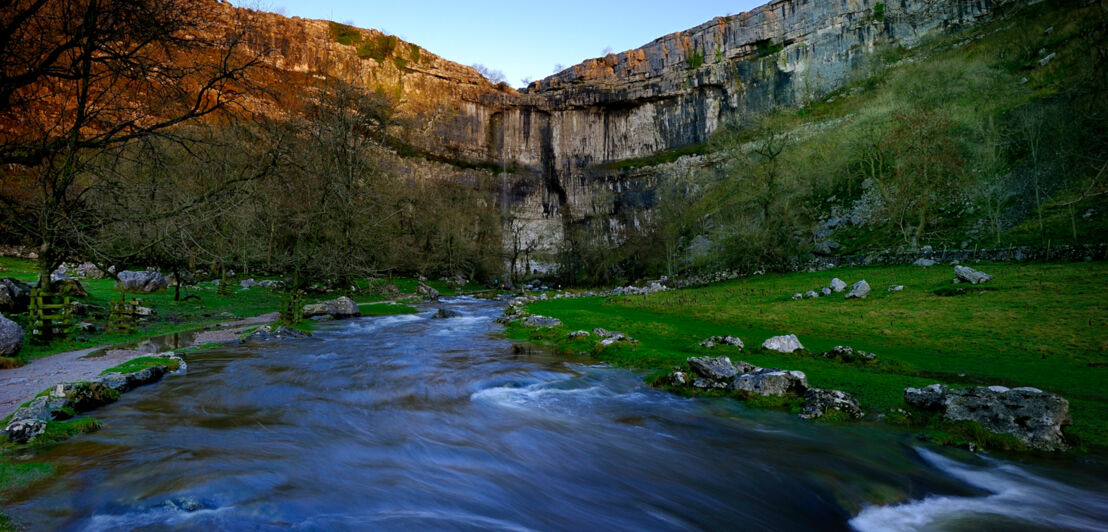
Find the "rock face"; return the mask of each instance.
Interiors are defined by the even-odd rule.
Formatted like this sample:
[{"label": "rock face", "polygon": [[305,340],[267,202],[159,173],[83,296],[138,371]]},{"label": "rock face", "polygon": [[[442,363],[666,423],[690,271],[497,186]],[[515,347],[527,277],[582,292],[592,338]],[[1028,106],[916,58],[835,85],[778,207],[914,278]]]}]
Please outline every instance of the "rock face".
[{"label": "rock face", "polygon": [[[417,149],[457,162],[511,166],[519,170],[510,178],[509,207],[520,224],[522,238],[550,251],[557,248],[563,235],[561,216],[600,217],[622,226],[619,209],[650,209],[650,203],[635,199],[647,195],[669,170],[659,167],[628,173],[608,169],[608,162],[651,156],[667,150],[703,142],[730,119],[747,121],[776,107],[798,105],[839,88],[883,46],[909,46],[929,36],[956,31],[1002,12],[1016,0],[922,0],[826,2],[778,0],[743,13],[717,17],[693,28],[663,36],[639,48],[588,60],[533,84],[522,92],[488,82],[472,68],[447,61],[415,45],[375,31],[345,28],[354,38],[338,43],[335,24],[320,20],[291,19],[260,11],[238,10],[225,3],[213,3],[208,11],[217,19],[247,18],[274,49],[264,60],[293,87],[307,74],[350,80],[363,88],[397,95],[398,113],[414,126],[403,135]],[[387,53],[365,55],[361,43],[375,43]],[[591,207],[602,191],[618,190],[598,208]]]},{"label": "rock face", "polygon": [[0,312],[17,313],[27,312],[30,300],[30,286],[20,281],[13,278],[4,278],[0,280]]},{"label": "rock face", "polygon": [[792,353],[799,350],[805,349],[794,334],[771,337],[761,344],[763,349],[784,353]]},{"label": "rock face", "polygon": [[850,292],[845,295],[845,299],[862,299],[867,298],[871,290],[870,286],[864,279],[854,284]]},{"label": "rock face", "polygon": [[954,282],[963,282],[976,285],[985,283],[993,279],[993,276],[966,266],[955,266],[954,271],[956,277]]},{"label": "rock face", "polygon": [[864,414],[859,403],[851,394],[838,390],[829,390],[814,388],[809,388],[805,393],[803,410],[799,417],[807,419],[813,419],[825,416],[828,412],[833,410],[841,412],[854,419],[862,418]]},{"label": "rock face", "polygon": [[13,357],[17,355],[21,349],[25,337],[24,332],[19,325],[0,314],[0,356]]},{"label": "rock face", "polygon": [[138,271],[123,271],[118,274],[119,282],[124,290],[130,292],[152,293],[167,289],[168,284],[166,279],[160,272]]},{"label": "rock face", "polygon": [[1013,436],[1029,448],[1045,451],[1066,450],[1068,446],[1062,433],[1062,428],[1071,424],[1068,401],[1059,396],[1028,387],[1011,389],[999,386],[950,389],[937,383],[921,389],[909,388],[905,390],[905,401],[909,404],[922,409],[940,412],[947,421],[974,421],[990,431]]},{"label": "rock face", "polygon": [[303,315],[309,318],[317,316],[329,316],[335,319],[351,318],[361,316],[361,313],[356,303],[346,296],[343,296],[336,299],[313,304],[308,304],[303,307]]}]

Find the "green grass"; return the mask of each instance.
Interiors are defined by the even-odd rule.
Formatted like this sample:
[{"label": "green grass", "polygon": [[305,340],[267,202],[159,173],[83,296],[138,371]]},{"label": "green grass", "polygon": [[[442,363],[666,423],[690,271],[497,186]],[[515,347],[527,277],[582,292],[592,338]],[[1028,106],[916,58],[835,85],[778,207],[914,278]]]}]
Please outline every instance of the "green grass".
[{"label": "green grass", "polygon": [[405,314],[414,314],[420,311],[413,307],[407,305],[390,303],[378,303],[380,304],[360,305],[359,308],[363,316],[383,316]]},{"label": "green grass", "polygon": [[176,371],[179,367],[179,361],[160,357],[145,356],[133,359],[111,368],[102,371],[100,375],[105,375],[111,373],[120,373],[124,374],[137,372],[146,369],[154,367],[164,367],[168,372]]},{"label": "green grass", "polygon": [[[1103,387],[1108,359],[1108,304],[1102,295],[1108,263],[1077,264],[991,264],[974,266],[997,276],[984,290],[970,290],[964,295],[942,297],[933,293],[953,280],[952,267],[941,265],[926,269],[912,266],[836,269],[825,272],[759,276],[701,288],[680,290],[645,296],[553,300],[531,304],[531,312],[562,319],[564,327],[542,330],[510,327],[511,337],[552,344],[569,351],[587,352],[614,364],[662,371],[683,365],[688,357],[726,353],[755,365],[805,371],[813,387],[841,389],[855,394],[867,410],[881,412],[903,406],[903,388],[940,382],[955,386],[990,384],[1038,387],[1069,399],[1074,422],[1073,435],[1088,446],[1108,447],[1108,396]],[[817,357],[763,352],[757,347],[771,335],[796,334],[809,352],[820,353],[841,344],[875,353],[880,361],[873,365],[845,364]],[[841,294],[819,299],[790,301],[791,294],[827,285],[834,276],[851,283],[864,278],[874,288],[867,300],[844,300]],[[623,331],[642,343],[596,350],[594,340],[567,340],[568,331],[597,327]],[[737,335],[748,345],[742,354],[723,349],[709,350],[698,347],[700,341],[713,335]],[[905,285],[903,292],[886,292],[891,285]]]},{"label": "green grass", "polygon": [[362,39],[361,33],[358,29],[348,25],[331,22],[329,24],[329,32],[332,39],[341,44],[351,46],[360,43]]}]

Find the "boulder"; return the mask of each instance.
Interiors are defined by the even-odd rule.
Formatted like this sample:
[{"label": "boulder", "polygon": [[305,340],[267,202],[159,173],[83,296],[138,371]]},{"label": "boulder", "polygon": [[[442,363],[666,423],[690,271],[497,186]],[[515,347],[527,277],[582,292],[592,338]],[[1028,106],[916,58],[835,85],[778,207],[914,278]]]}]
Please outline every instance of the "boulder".
[{"label": "boulder", "polygon": [[27,444],[46,431],[47,422],[39,419],[22,419],[11,421],[3,431],[11,442],[17,444]]},{"label": "boulder", "polygon": [[1046,451],[1059,451],[1069,448],[1061,429],[1072,423],[1069,412],[1069,402],[1060,396],[1029,387],[1011,389],[1001,386],[977,387],[952,389],[936,384],[921,389],[911,388],[905,389],[905,401],[909,404],[922,409],[941,412],[947,421],[972,421],[993,432],[1012,436],[1031,449]]},{"label": "boulder", "polygon": [[303,306],[303,315],[308,318],[326,315],[336,319],[349,318],[361,316],[361,313],[357,305],[349,297],[343,296],[336,299],[307,305]]},{"label": "boulder", "polygon": [[731,381],[730,389],[738,391],[743,391],[760,395],[778,396],[790,393],[804,393],[808,388],[806,375],[799,371],[788,371],[777,369],[757,368],[751,371],[738,375]]},{"label": "boulder", "polygon": [[795,335],[791,334],[787,335],[771,337],[761,344],[763,349],[784,353],[792,353],[798,350],[803,350],[804,348]]},{"label": "boulder", "polygon": [[913,263],[914,265],[924,267],[929,267],[933,266],[937,263],[933,260],[925,258],[920,258]]},{"label": "boulder", "polygon": [[814,388],[809,388],[804,395],[804,406],[800,417],[807,419],[813,419],[822,417],[832,410],[836,410],[856,419],[862,418],[864,414],[859,403],[851,394],[838,390],[829,390]]},{"label": "boulder", "polygon": [[0,356],[13,357],[17,355],[22,347],[25,335],[23,329],[15,322],[6,318],[0,313]]},{"label": "boulder", "polygon": [[820,296],[823,297],[831,295],[833,292],[830,288],[826,287],[823,287],[820,291]]},{"label": "boulder", "polygon": [[895,286],[890,286],[888,289],[889,292],[899,292],[904,290],[906,288],[902,285],[893,285]]},{"label": "boulder", "polygon": [[799,293],[795,293],[792,297],[791,299],[795,301],[795,300],[799,300],[803,299],[803,294]]},{"label": "boulder", "polygon": [[77,267],[74,272],[77,277],[92,279],[100,279],[104,277],[104,274],[98,267],[91,263],[86,262]]},{"label": "boulder", "polygon": [[573,332],[569,334],[569,339],[575,339],[586,338],[592,335],[587,331],[582,330],[578,330]]},{"label": "boulder", "polygon": [[31,287],[27,284],[13,278],[4,278],[0,280],[0,312],[17,313],[27,312],[30,301],[30,293]]},{"label": "boulder", "polygon": [[868,297],[871,289],[869,284],[864,279],[854,284],[850,292],[845,295],[845,299],[863,299]]},{"label": "boulder", "polygon": [[153,383],[159,381],[166,373],[166,366],[154,366],[134,372],[123,374],[114,372],[99,376],[91,380],[90,383],[103,385],[117,392],[124,393],[138,387]]},{"label": "boulder", "polygon": [[810,291],[805,292],[804,297],[808,299],[812,299],[820,297],[819,293],[816,292],[812,290],[808,290]]},{"label": "boulder", "polygon": [[687,373],[679,371],[675,371],[669,375],[668,380],[670,385],[677,386],[685,386],[689,384],[689,376]]},{"label": "boulder", "polygon": [[252,278],[240,281],[240,287],[244,289],[248,289],[259,285],[259,283]]},{"label": "boulder", "polygon": [[118,274],[119,283],[117,285],[121,285],[124,291],[132,292],[152,293],[167,289],[168,283],[166,279],[160,272],[142,271],[123,271]]},{"label": "boulder", "polygon": [[701,377],[715,381],[719,381],[724,383],[739,374],[740,370],[736,367],[728,357],[722,356],[720,357],[695,357],[687,359],[688,364],[695,373]]},{"label": "boulder", "polygon": [[702,341],[698,346],[711,349],[719,345],[733,346],[738,348],[740,351],[744,348],[744,344],[740,338],[732,336],[714,336]]},{"label": "boulder", "polygon": [[439,300],[440,294],[437,290],[430,286],[420,281],[417,287],[417,293],[425,300]]},{"label": "boulder", "polygon": [[85,298],[89,296],[87,291],[78,280],[67,278],[68,279],[57,280],[53,281],[53,288],[55,292],[68,295],[72,297],[81,298]]},{"label": "boulder", "polygon": [[69,406],[68,401],[63,398],[44,396],[37,397],[25,406],[21,407],[14,412],[11,417],[12,421],[31,419],[36,419],[44,421],[59,420],[69,419],[73,415],[65,409]]},{"label": "boulder", "polygon": [[451,309],[445,308],[439,308],[437,312],[431,317],[434,319],[446,319],[460,317],[461,313]]},{"label": "boulder", "polygon": [[845,282],[838,278],[834,278],[830,283],[829,287],[832,291],[836,293],[840,293],[844,291],[848,286]]},{"label": "boulder", "polygon": [[963,282],[976,285],[986,283],[994,278],[990,275],[965,266],[955,266],[954,271],[956,277],[954,282]]}]

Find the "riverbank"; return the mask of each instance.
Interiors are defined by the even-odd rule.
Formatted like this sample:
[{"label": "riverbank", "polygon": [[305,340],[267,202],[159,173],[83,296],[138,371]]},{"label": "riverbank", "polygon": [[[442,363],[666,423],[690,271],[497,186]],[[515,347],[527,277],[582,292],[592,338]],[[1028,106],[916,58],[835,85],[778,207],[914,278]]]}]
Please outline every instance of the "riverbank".
[{"label": "riverbank", "polygon": [[[1108,395],[1103,388],[1108,360],[1108,308],[1104,305],[1103,286],[1108,277],[1108,265],[1101,263],[1069,264],[973,264],[996,278],[985,285],[952,285],[953,269],[950,265],[837,268],[821,272],[758,276],[697,288],[666,291],[648,295],[550,300],[531,303],[527,311],[561,320],[560,327],[537,328],[514,324],[507,330],[510,338],[550,344],[564,351],[585,353],[615,365],[647,369],[659,377],[678,367],[686,368],[689,357],[726,355],[757,366],[804,371],[812,387],[844,390],[858,398],[868,418],[911,425],[900,413],[913,410],[904,402],[904,389],[940,383],[957,388],[977,385],[1030,386],[1061,395],[1070,402],[1073,425],[1065,433],[1076,449],[1101,452],[1108,447]],[[851,285],[863,279],[872,287],[868,298],[847,300],[841,292],[826,297],[793,299],[794,295],[827,287],[835,277]],[[841,345],[876,354],[876,362],[852,363],[815,356]],[[793,354],[775,353],[758,347],[771,336],[795,334],[806,349]],[[598,328],[624,332],[639,343],[616,342],[601,346],[597,336],[570,338],[570,332]],[[742,351],[699,346],[709,336],[737,335],[747,346]]]}]

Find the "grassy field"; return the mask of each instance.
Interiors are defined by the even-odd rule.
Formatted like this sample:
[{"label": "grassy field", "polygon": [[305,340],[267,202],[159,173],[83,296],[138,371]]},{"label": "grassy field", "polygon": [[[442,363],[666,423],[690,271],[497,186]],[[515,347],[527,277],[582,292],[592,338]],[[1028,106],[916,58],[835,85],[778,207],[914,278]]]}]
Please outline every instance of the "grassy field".
[{"label": "grassy field", "polygon": [[[914,266],[835,269],[824,272],[759,276],[701,288],[678,290],[643,296],[550,300],[529,305],[533,313],[560,318],[565,325],[552,329],[509,328],[509,336],[552,344],[569,351],[587,352],[616,365],[662,371],[683,365],[688,357],[723,354],[763,367],[803,370],[814,387],[842,389],[855,394],[867,410],[880,413],[903,406],[903,388],[940,382],[956,386],[987,384],[1032,386],[1063,395],[1070,401],[1074,424],[1069,434],[1086,447],[1108,447],[1108,393],[1104,388],[1108,371],[1108,300],[1104,294],[1108,263],[1076,264],[988,264],[975,266],[996,276],[995,281],[952,296],[936,295],[952,287],[953,269],[945,264],[926,269]],[[876,353],[879,362],[871,365],[846,364],[810,356],[762,352],[758,347],[766,338],[795,333],[810,353],[820,353],[841,344]],[[826,286],[836,276],[851,284],[864,278],[874,289],[866,300],[844,300],[842,293],[819,299],[791,300],[792,294]],[[598,349],[594,340],[568,340],[569,331],[597,327],[622,331],[642,342],[637,345]],[[698,342],[713,335],[738,335],[746,344],[745,352],[701,349]],[[888,292],[892,285],[905,285],[902,292]]]}]

